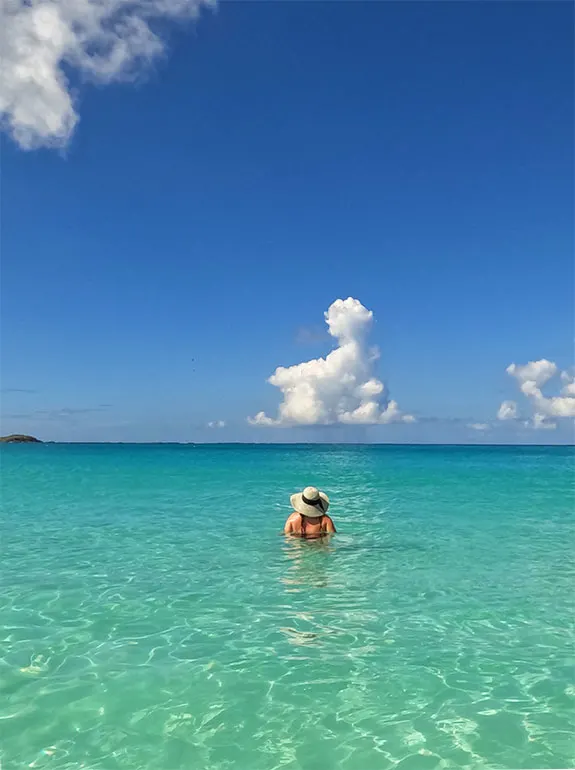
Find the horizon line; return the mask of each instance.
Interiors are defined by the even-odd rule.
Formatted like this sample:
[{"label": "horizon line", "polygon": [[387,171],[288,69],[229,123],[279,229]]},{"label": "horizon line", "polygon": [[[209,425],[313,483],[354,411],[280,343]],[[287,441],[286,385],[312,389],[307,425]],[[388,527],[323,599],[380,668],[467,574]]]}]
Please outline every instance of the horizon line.
[{"label": "horizon line", "polygon": [[233,441],[222,442],[168,441],[71,441],[39,440],[35,442],[2,442],[0,445],[36,446],[41,445],[75,445],[108,446],[114,445],[129,446],[194,446],[205,447],[244,446],[248,447],[261,446],[279,446],[286,447],[309,446],[376,446],[399,447],[473,447],[477,448],[486,447],[575,447],[575,442],[567,443],[498,443],[476,442],[472,443],[458,442],[261,442]]}]

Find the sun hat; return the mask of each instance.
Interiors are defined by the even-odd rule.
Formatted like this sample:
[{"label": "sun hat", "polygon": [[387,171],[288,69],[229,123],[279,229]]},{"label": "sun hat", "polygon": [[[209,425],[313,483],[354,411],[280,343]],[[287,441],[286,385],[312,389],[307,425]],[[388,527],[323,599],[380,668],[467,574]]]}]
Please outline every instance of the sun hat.
[{"label": "sun hat", "polygon": [[295,511],[300,514],[310,518],[321,517],[326,513],[329,507],[329,499],[327,495],[314,487],[308,486],[300,493],[296,493],[290,497],[291,504]]}]

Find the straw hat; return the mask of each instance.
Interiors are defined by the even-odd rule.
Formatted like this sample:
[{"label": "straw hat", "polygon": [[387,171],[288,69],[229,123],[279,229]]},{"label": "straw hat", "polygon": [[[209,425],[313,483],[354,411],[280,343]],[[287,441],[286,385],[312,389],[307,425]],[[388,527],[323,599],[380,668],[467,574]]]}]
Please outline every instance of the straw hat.
[{"label": "straw hat", "polygon": [[316,488],[309,486],[304,489],[303,492],[292,495],[290,499],[292,506],[296,512],[310,518],[322,517],[327,511],[329,507],[329,499],[327,495]]}]

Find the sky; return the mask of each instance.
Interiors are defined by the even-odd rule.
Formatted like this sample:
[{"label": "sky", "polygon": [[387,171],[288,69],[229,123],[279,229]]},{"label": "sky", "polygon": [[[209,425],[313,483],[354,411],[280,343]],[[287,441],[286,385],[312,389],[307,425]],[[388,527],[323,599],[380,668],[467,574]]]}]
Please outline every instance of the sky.
[{"label": "sky", "polygon": [[214,5],[192,0],[81,0],[71,3],[11,0],[5,25],[6,51],[0,99],[3,132],[1,154],[1,429],[58,441],[343,441],[465,443],[573,443],[574,409],[574,8],[567,2],[230,2]]}]

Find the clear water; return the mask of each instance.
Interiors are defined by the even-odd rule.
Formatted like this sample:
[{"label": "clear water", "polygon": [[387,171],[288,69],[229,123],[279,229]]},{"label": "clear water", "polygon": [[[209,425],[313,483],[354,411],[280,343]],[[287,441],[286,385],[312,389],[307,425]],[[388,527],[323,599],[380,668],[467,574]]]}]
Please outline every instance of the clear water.
[{"label": "clear water", "polygon": [[[105,770],[428,770],[432,768],[566,768],[575,766],[574,609],[574,456],[572,448],[247,447],[14,445],[2,447],[2,590],[0,598],[0,750],[3,770],[30,768]],[[328,543],[290,541],[280,536],[290,493],[311,482],[328,491],[339,535]]]}]

